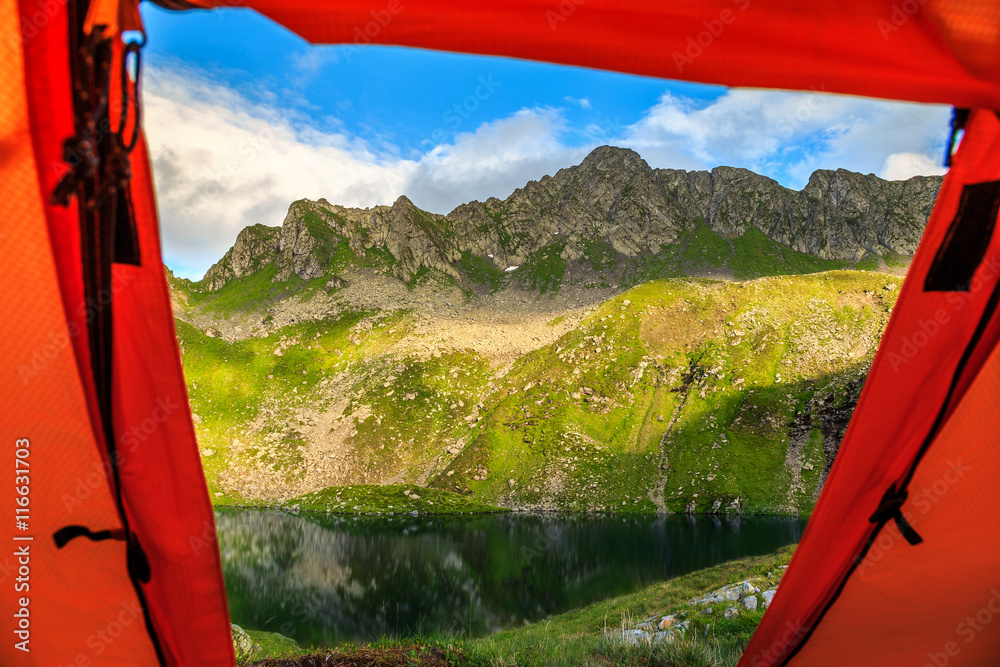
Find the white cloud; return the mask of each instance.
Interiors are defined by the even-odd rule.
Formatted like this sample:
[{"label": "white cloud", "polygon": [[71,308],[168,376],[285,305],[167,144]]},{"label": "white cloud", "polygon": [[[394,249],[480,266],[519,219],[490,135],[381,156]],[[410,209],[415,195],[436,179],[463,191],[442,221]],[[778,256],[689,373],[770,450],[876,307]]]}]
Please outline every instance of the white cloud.
[{"label": "white cloud", "polygon": [[592,104],[588,98],[575,98],[571,96],[565,96],[564,100],[573,104],[579,105],[582,109],[587,110],[592,109]]},{"label": "white cloud", "polygon": [[[878,172],[891,154],[905,152],[927,154],[943,143],[948,124],[948,108],[939,106],[898,103],[818,92],[803,93],[741,89],[730,91],[708,104],[699,104],[667,94],[637,122],[625,131],[619,143],[632,147],[657,166],[679,167],[685,160],[706,169],[718,165],[741,166],[770,176],[791,187],[801,187],[816,168],[843,168],[864,173]],[[942,173],[940,169],[927,162],[922,173]]]},{"label": "white cloud", "polygon": [[199,275],[225,252],[243,227],[257,223],[279,225],[290,202],[303,197],[328,199],[349,205],[368,205],[391,200],[404,191],[404,181],[415,165],[401,160],[382,160],[364,145],[344,135],[300,126],[287,111],[254,102],[193,72],[156,70],[147,77],[144,92],[144,122],[148,135],[163,230],[166,261],[184,275]]},{"label": "white cloud", "polygon": [[942,167],[940,162],[925,154],[908,152],[892,153],[887,157],[880,173],[880,177],[889,180],[905,180],[917,175],[938,175],[946,173],[946,168]]},{"label": "white cloud", "polygon": [[472,199],[483,200],[491,196],[505,197],[529,180],[536,179],[578,162],[589,152],[590,147],[569,148],[558,139],[565,129],[565,122],[559,111],[548,109],[523,109],[510,117],[482,124],[474,132],[458,134],[452,144],[442,144],[429,151],[421,160],[407,181],[407,193],[417,206],[446,213],[459,204]]}]

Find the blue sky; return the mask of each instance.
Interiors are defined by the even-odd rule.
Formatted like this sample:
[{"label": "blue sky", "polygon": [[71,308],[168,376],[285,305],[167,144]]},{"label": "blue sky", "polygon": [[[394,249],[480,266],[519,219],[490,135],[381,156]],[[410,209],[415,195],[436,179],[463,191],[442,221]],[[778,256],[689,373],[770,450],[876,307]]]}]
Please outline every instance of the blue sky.
[{"label": "blue sky", "polygon": [[803,188],[813,170],[844,168],[894,179],[939,172],[950,111],[942,107],[894,103],[813,92],[739,90],[510,59],[442,53],[396,47],[314,46],[248,9],[227,9],[173,13],[142,3],[148,41],[144,51],[145,126],[149,138],[163,227],[165,261],[180,275],[197,278],[224,253],[244,226],[257,223],[280,225],[289,202],[305,196],[353,206],[387,204],[403,193],[428,210],[445,214],[461,202],[493,196],[504,197],[527,181],[578,163],[592,148],[605,143],[634,148],[655,168],[708,169],[721,165],[750,168],[794,189]]},{"label": "blue sky", "polygon": [[145,53],[149,63],[163,66],[174,60],[195,64],[249,95],[298,109],[319,127],[335,127],[374,142],[388,141],[410,156],[485,121],[510,115],[525,107],[562,108],[569,123],[565,140],[571,144],[589,144],[601,129],[587,131],[589,125],[613,127],[635,121],[667,91],[695,100],[713,100],[726,92],[724,88],[504,58],[464,55],[398,47],[361,47],[354,45],[310,45],[301,38],[249,9],[233,9],[210,12],[175,13],[143,4],[146,28],[151,37]]}]

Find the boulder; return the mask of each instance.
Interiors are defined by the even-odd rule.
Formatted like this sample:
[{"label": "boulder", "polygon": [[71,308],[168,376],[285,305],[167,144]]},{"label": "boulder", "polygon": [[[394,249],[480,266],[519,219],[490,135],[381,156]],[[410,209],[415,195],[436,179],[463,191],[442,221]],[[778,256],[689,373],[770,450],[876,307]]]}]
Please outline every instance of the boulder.
[{"label": "boulder", "polygon": [[236,624],[232,624],[232,634],[235,652],[238,661],[248,661],[261,651],[261,647],[253,642],[252,638],[246,631]]}]

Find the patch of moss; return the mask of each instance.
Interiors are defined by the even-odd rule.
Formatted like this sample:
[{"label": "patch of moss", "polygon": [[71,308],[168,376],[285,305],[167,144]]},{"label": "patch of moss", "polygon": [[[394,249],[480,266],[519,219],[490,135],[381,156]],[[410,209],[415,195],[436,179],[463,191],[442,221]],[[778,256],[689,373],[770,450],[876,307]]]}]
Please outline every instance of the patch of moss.
[{"label": "patch of moss", "polygon": [[882,256],[883,261],[890,267],[903,268],[907,268],[912,260],[912,257],[903,255],[895,252],[890,252]]},{"label": "patch of moss", "polygon": [[506,273],[494,265],[485,258],[473,255],[468,251],[463,251],[458,263],[468,279],[473,283],[485,286],[492,293],[496,292],[505,284]]},{"label": "patch of moss", "polygon": [[866,255],[860,260],[855,263],[853,269],[861,271],[876,271],[879,266],[879,257],[870,253],[866,253]]},{"label": "patch of moss", "polygon": [[560,288],[567,265],[561,254],[565,247],[567,241],[559,241],[543,247],[529,256],[526,262],[512,273],[524,288],[538,291],[539,293],[544,294],[549,291],[555,292]]},{"label": "patch of moss", "polygon": [[604,241],[585,240],[581,243],[584,254],[594,271],[602,272],[607,269],[612,271],[616,269],[618,265],[617,254],[611,245]]},{"label": "patch of moss", "polygon": [[706,264],[713,267],[722,267],[726,259],[732,253],[732,248],[727,240],[712,230],[699,219],[687,240],[687,246],[681,253],[679,259],[683,262],[696,265],[701,264]]},{"label": "patch of moss", "polygon": [[750,228],[740,237],[733,239],[735,250],[733,257],[729,261],[729,266],[734,272],[737,278],[745,279],[770,276],[814,273],[845,268],[848,262],[837,260],[826,260],[796,251],[773,241],[762,232],[754,228]]},{"label": "patch of moss", "polygon": [[279,282],[273,281],[279,268],[273,263],[268,263],[259,271],[231,280],[218,290],[209,293],[199,286],[199,290],[190,292],[190,304],[202,306],[205,311],[225,315],[240,311],[261,309],[293,293],[304,283],[295,273],[288,280]]},{"label": "patch of moss", "polygon": [[259,630],[245,630],[255,644],[262,649],[253,656],[254,660],[279,657],[290,657],[304,654],[305,652],[294,640],[278,633]]}]

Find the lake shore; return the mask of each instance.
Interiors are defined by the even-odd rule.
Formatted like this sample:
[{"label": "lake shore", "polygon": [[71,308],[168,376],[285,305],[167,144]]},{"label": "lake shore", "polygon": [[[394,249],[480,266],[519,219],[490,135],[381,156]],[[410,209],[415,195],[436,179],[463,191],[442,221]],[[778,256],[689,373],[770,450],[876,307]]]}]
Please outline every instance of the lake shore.
[{"label": "lake shore", "polygon": [[[676,514],[671,512],[650,512],[648,508],[638,509],[629,507],[615,508],[552,509],[529,507],[502,507],[481,502],[469,496],[439,489],[407,485],[350,485],[332,487],[297,497],[281,503],[272,503],[217,495],[213,503],[214,508],[270,509],[288,511],[304,511],[353,516],[434,515],[516,513],[547,515],[657,515],[668,516]],[[809,515],[776,512],[760,513],[746,512],[714,513],[694,512],[693,516],[713,516],[721,518],[760,517],[804,518]]]},{"label": "lake shore", "polygon": [[[705,604],[712,592],[746,582],[761,590],[776,587],[796,547],[792,544],[769,554],[733,560],[657,583],[629,594],[618,596],[547,618],[542,621],[478,638],[435,636],[330,647],[299,647],[295,642],[275,633],[247,631],[259,649],[239,663],[256,667],[288,667],[318,664],[348,665],[424,665],[438,667],[600,665],[673,665],[689,667],[728,667],[735,665],[764,613],[764,605],[742,604],[738,601]],[[655,640],[656,632],[643,631],[644,625],[665,625],[663,639]],[[649,639],[628,640],[641,634]]]}]

